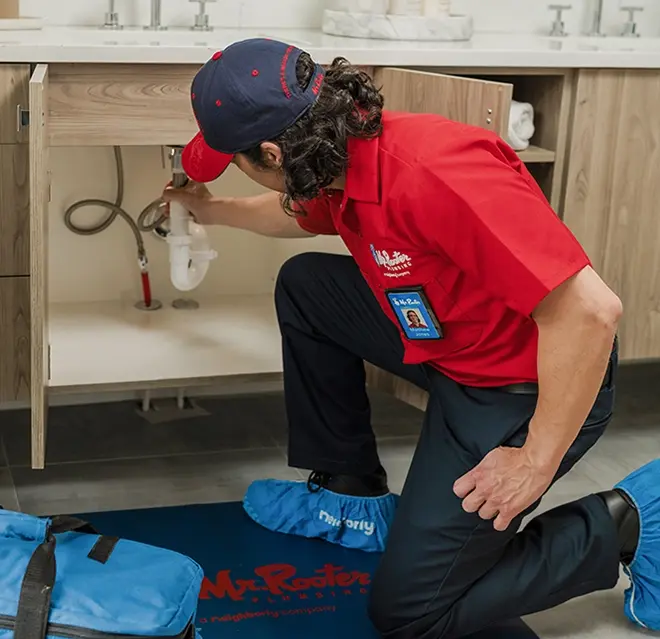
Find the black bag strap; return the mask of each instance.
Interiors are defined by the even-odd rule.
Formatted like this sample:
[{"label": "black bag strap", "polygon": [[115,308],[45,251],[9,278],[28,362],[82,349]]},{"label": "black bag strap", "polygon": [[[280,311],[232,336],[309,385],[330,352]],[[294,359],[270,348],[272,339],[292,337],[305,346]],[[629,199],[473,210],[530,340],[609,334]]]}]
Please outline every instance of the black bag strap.
[{"label": "black bag strap", "polygon": [[14,639],[45,639],[47,632],[48,620],[50,611],[52,592],[56,580],[55,537],[48,531],[47,539],[36,548],[28,564],[22,584],[14,630]]},{"label": "black bag strap", "polygon": [[[50,612],[52,592],[55,585],[57,569],[55,551],[57,541],[54,535],[73,531],[95,535],[99,534],[92,526],[83,520],[67,516],[59,516],[51,519],[51,523],[47,530],[45,541],[36,548],[28,564],[21,587],[14,630],[14,639],[45,639],[47,635],[48,623]],[[101,536],[87,557],[101,563],[106,563],[119,538]]]},{"label": "black bag strap", "polygon": [[59,534],[69,532],[77,532],[91,534],[95,535],[99,534],[88,522],[71,516],[56,516],[51,519],[51,525],[50,529],[52,534]]},{"label": "black bag strap", "polygon": [[109,560],[111,555],[120,539],[116,537],[107,536],[101,535],[88,554],[88,558],[99,563],[104,564]]},{"label": "black bag strap", "polygon": [[[57,534],[68,532],[76,532],[94,535],[100,535],[87,521],[68,516],[57,516],[52,519],[51,532]],[[88,554],[88,558],[103,564],[107,563],[120,538],[101,535]]]}]

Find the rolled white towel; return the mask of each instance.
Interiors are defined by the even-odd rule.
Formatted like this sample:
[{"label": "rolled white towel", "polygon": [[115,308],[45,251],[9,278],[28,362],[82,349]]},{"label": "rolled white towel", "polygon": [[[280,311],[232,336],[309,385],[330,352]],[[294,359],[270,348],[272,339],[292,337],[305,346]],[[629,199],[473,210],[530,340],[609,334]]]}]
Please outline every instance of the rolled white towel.
[{"label": "rolled white towel", "polygon": [[531,104],[512,101],[509,123],[508,134],[508,141],[512,148],[517,151],[522,151],[528,148],[535,131],[534,120],[534,109]]}]

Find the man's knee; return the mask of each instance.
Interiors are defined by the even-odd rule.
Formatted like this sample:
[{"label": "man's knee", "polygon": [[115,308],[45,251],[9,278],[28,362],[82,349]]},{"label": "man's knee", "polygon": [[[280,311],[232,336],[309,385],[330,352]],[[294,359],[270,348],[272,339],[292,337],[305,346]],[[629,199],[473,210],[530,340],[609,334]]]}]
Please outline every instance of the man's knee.
[{"label": "man's knee", "polygon": [[277,315],[280,326],[289,325],[299,328],[309,328],[309,318],[318,312],[319,298],[323,298],[323,290],[332,268],[332,264],[328,264],[328,258],[336,257],[329,254],[310,252],[296,255],[290,258],[281,266],[276,283],[274,296]]},{"label": "man's knee", "polygon": [[448,632],[447,619],[433,619],[430,614],[423,614],[416,618],[400,614],[385,601],[372,596],[368,608],[369,617],[373,625],[383,639],[415,639],[429,636],[431,630],[434,639],[452,639]]},{"label": "man's knee", "polygon": [[276,291],[285,288],[294,287],[308,278],[310,271],[314,266],[317,259],[317,253],[301,253],[287,259],[280,268],[276,285]]},{"label": "man's knee", "polygon": [[316,266],[317,258],[317,253],[302,253],[289,258],[281,267],[276,281],[275,292],[275,302],[278,313],[282,312],[284,308],[289,308],[291,302],[295,300],[300,301],[301,294],[305,293]]},{"label": "man's knee", "polygon": [[353,273],[346,269],[357,269],[354,261],[346,256],[328,253],[314,252],[306,252],[294,256],[285,261],[281,267],[277,279],[275,289],[275,303],[280,320],[290,321],[302,311],[310,307],[317,310],[320,301],[339,286],[351,281],[349,276]]},{"label": "man's knee", "polygon": [[377,594],[372,590],[369,600],[368,609],[368,615],[373,625],[382,637],[391,637],[391,631],[396,630],[396,623],[393,617],[392,612],[387,601]]},{"label": "man's knee", "polygon": [[327,263],[335,256],[316,252],[306,252],[294,256],[286,260],[281,267],[276,281],[275,294],[276,301],[280,301],[285,297],[290,298],[292,294],[296,298],[298,293],[302,291],[308,293],[313,283],[323,279],[323,273],[331,271],[332,265]]},{"label": "man's knee", "polygon": [[376,581],[370,595],[368,607],[368,615],[374,627],[384,639],[393,639],[412,638],[416,636],[409,633],[409,623],[414,620],[402,615],[401,604],[396,598],[379,587],[379,583]]},{"label": "man's knee", "polygon": [[447,622],[449,615],[424,602],[424,598],[415,596],[413,579],[403,576],[393,581],[389,579],[385,583],[377,573],[370,595],[368,606],[368,615],[374,627],[384,639],[412,639],[429,636],[427,633],[432,629],[434,639],[447,639]]}]

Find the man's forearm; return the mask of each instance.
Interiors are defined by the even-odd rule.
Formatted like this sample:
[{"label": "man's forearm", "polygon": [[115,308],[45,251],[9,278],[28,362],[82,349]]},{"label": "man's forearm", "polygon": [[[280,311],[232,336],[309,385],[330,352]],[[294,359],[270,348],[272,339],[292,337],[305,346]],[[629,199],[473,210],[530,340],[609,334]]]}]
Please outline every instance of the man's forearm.
[{"label": "man's forearm", "polygon": [[[536,410],[530,424],[526,448],[542,465],[558,466],[578,434],[592,409],[605,376],[615,337],[620,311],[620,304],[615,296],[607,289],[596,294],[602,302],[591,303],[581,298],[580,291],[558,291],[558,298],[565,292],[564,299],[550,300],[551,309],[541,309],[537,323],[539,328],[538,367],[539,396]],[[586,277],[588,286],[591,276]],[[568,283],[568,289],[575,284]]]},{"label": "man's forearm", "polygon": [[529,427],[528,446],[544,463],[557,466],[574,441],[592,409],[605,375],[614,339],[614,332],[607,326],[594,326],[586,323],[581,327],[560,327],[540,331],[538,355],[539,396],[536,410]]},{"label": "man's forearm", "polygon": [[265,236],[285,238],[296,238],[313,237],[310,233],[303,230],[292,216],[287,214],[282,207],[280,195],[274,191],[257,196],[240,198],[212,198],[206,203],[207,211],[205,218],[211,220],[214,224],[247,230]]}]

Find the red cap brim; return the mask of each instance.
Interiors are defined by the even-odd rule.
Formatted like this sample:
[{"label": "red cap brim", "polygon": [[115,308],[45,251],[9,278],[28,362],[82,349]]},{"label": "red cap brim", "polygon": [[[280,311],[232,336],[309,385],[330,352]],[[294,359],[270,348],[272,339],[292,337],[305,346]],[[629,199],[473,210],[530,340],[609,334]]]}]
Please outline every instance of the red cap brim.
[{"label": "red cap brim", "polygon": [[233,160],[234,155],[221,153],[212,149],[206,143],[200,131],[195,137],[184,149],[182,157],[183,168],[190,179],[196,182],[205,183],[211,182],[217,179],[226,170]]}]

